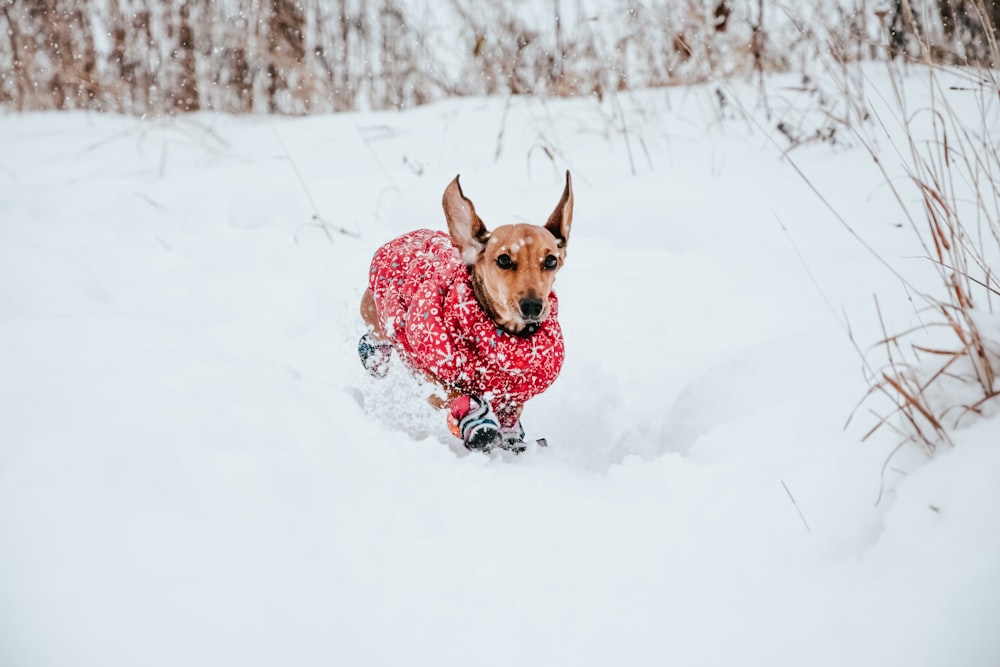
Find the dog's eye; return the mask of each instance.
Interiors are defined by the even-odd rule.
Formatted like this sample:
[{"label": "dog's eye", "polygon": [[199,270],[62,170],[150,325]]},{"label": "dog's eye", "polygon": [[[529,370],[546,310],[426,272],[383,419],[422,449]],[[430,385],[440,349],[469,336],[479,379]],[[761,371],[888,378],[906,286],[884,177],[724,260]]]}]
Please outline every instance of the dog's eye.
[{"label": "dog's eye", "polygon": [[552,255],[548,255],[545,259],[543,263],[543,267],[547,270],[551,270],[555,269],[558,265],[558,260],[556,256]]},{"label": "dog's eye", "polygon": [[511,269],[513,266],[513,262],[511,258],[508,254],[502,254],[497,257],[496,262],[497,266],[502,269]]}]

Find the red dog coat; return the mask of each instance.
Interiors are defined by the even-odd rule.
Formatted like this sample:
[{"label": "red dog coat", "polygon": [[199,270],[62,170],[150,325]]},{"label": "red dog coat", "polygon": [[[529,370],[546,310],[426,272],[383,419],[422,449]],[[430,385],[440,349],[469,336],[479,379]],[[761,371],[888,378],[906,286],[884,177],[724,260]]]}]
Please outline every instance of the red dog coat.
[{"label": "red dog coat", "polygon": [[525,402],[549,387],[559,374],[564,358],[563,336],[557,320],[557,301],[554,293],[550,294],[551,314],[531,337],[523,338],[509,334],[498,328],[475,299],[469,270],[446,233],[429,230],[417,230],[383,245],[375,254],[370,269],[369,287],[378,311],[380,326],[410,368],[429,373],[443,383],[464,393],[476,395],[487,399],[504,427],[514,427]]}]

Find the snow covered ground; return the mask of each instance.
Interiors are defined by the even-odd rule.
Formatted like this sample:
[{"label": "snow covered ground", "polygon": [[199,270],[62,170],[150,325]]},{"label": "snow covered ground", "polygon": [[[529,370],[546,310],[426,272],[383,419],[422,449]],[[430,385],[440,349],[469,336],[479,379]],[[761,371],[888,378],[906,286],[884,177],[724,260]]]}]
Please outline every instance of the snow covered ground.
[{"label": "snow covered ground", "polygon": [[[843,429],[866,388],[847,326],[864,349],[881,337],[874,294],[892,330],[917,319],[898,281],[843,228],[781,156],[781,148],[732,101],[761,110],[752,91],[707,88],[658,90],[611,101],[459,100],[408,111],[284,119],[200,115],[171,119],[134,119],[78,113],[0,116],[0,664],[9,667],[232,665],[806,665],[995,667],[1000,654],[1000,419],[973,424],[932,460],[908,445],[883,466],[899,441],[888,429],[859,442],[873,422],[864,409]],[[456,172],[488,225],[545,219],[559,197],[564,168],[574,171],[576,211],[568,262],[557,283],[568,357],[560,380],[525,409],[525,427],[551,444],[518,456],[469,454],[456,447],[419,386],[400,369],[382,383],[368,378],[357,361],[358,304],[373,249],[396,234],[420,227],[444,228],[440,194]],[[925,260],[865,150],[817,142],[792,151],[795,162],[875,250],[919,285]],[[815,101],[775,78],[769,103],[790,118],[803,119]],[[889,85],[873,68],[869,92]],[[909,81],[918,104],[923,78]]]}]

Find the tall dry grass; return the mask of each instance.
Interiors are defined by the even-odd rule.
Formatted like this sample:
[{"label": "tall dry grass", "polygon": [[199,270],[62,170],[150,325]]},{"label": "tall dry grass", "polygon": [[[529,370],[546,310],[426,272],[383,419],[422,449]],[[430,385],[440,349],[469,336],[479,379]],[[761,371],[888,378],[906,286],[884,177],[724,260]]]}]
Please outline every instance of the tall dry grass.
[{"label": "tall dry grass", "polygon": [[[895,0],[888,9],[846,15],[839,11],[804,22],[802,17],[793,17],[799,33],[812,47],[813,67],[801,63],[802,84],[794,93],[812,97],[815,110],[804,114],[800,103],[788,109],[763,101],[769,128],[786,141],[786,158],[845,228],[898,278],[906,292],[900,297],[915,305],[915,325],[893,331],[883,318],[880,302],[875,301],[883,336],[866,352],[859,345],[870,390],[860,404],[868,406],[874,422],[864,439],[883,429],[892,429],[905,441],[918,442],[929,454],[952,441],[953,432],[978,418],[1000,414],[1000,317],[994,309],[1000,304],[1000,74],[995,68],[1000,63],[994,22],[1000,3],[977,0],[955,0],[934,4]],[[862,234],[823,196],[788,152],[814,141],[862,148],[881,172],[880,190],[890,192],[925,258],[916,274],[902,271],[866,243]],[[860,62],[882,60],[889,74],[889,89],[880,90],[871,85]],[[919,89],[926,93],[916,105],[906,95]],[[926,76],[926,86],[913,86],[920,75]],[[754,117],[744,104],[744,114]]]},{"label": "tall dry grass", "polygon": [[[1000,321],[993,315],[995,304],[1000,305],[1000,176],[1000,138],[995,122],[995,100],[1000,99],[1000,82],[994,70],[978,69],[959,72],[962,83],[945,84],[945,75],[927,62],[930,106],[916,110],[908,107],[898,70],[893,69],[893,97],[906,138],[902,145],[896,145],[906,169],[907,180],[900,184],[883,169],[886,184],[895,197],[911,229],[923,246],[928,271],[933,271],[940,289],[932,293],[914,292],[923,303],[918,326],[902,332],[887,332],[879,343],[887,363],[872,377],[872,391],[890,398],[895,408],[878,419],[875,429],[885,426],[894,415],[902,417],[903,432],[933,452],[939,444],[950,442],[949,433],[974,417],[1000,413]],[[949,101],[956,95],[973,96],[978,101],[979,118],[964,118]],[[915,126],[930,124],[929,137]],[[917,206],[909,205],[915,195]]]},{"label": "tall dry grass", "polygon": [[[927,46],[937,61],[981,62],[990,56],[981,46],[994,40],[1000,2],[975,0],[893,0],[886,5],[875,0],[819,0],[814,3],[774,3],[763,0],[540,0],[512,3],[481,0],[167,0],[0,0],[0,105],[17,110],[88,109],[136,114],[164,114],[208,109],[228,112],[300,114],[348,110],[401,108],[455,95],[603,96],[622,90],[677,85],[798,68],[814,58],[815,49],[836,49],[839,60],[871,58],[875,52],[922,58],[919,35],[928,34]],[[882,50],[872,48],[874,40],[886,40]],[[889,29],[878,35],[879,16]],[[839,38],[826,39],[833,26]]]},{"label": "tall dry grass", "polygon": [[[865,358],[869,392],[873,407],[874,425],[864,438],[887,427],[933,453],[940,445],[952,443],[952,432],[978,417],[1000,414],[1000,318],[993,311],[1000,302],[1000,127],[997,123],[1000,77],[993,68],[1000,60],[991,20],[999,5],[978,0],[948,3],[952,18],[960,7],[965,17],[964,31],[942,19],[935,33],[927,19],[906,0],[894,3],[896,14],[882,13],[879,17],[885,36],[869,43],[883,49],[891,89],[866,92],[864,76],[843,66],[836,56],[843,46],[831,47],[826,65],[845,103],[837,125],[868,153],[881,173],[883,187],[889,192],[923,253],[922,275],[904,274],[880,258],[898,276],[915,308],[915,325],[901,330],[890,330],[876,301],[883,334]],[[926,76],[926,95],[915,105],[908,97],[904,79],[911,83],[916,75]],[[972,32],[968,17],[976,16],[981,40],[972,45],[964,41]],[[889,112],[877,112],[868,95],[879,95]],[[955,38],[953,51],[942,53],[941,35]],[[916,288],[929,282],[934,288]],[[903,178],[895,170],[902,164]]]}]

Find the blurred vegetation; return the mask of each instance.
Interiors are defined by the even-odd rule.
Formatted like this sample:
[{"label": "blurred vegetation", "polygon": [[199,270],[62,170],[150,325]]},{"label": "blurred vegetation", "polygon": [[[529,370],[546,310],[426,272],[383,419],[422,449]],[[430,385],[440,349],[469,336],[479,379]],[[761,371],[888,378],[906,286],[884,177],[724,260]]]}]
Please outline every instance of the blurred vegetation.
[{"label": "blurred vegetation", "polygon": [[668,1],[524,0],[498,3],[487,0],[251,0],[247,2],[198,0],[0,0],[0,106],[15,110],[87,109],[136,114],[164,114],[208,109],[238,113],[301,114],[349,110],[405,108],[449,96],[500,94],[556,96],[593,95],[633,88],[678,85],[769,71],[791,70],[821,55],[839,60],[903,58],[994,67],[1000,0],[820,0],[814,3],[779,3],[756,0]]}]

